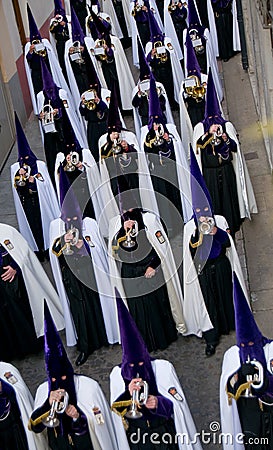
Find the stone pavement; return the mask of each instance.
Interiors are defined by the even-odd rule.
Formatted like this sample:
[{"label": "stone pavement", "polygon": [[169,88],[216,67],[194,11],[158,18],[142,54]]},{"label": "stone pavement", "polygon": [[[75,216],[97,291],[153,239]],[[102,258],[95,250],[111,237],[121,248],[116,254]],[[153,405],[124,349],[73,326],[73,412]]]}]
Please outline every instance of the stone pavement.
[{"label": "stone pavement", "polygon": [[[240,54],[220,66],[226,90],[224,110],[237,129],[250,173],[258,204],[259,212],[251,222],[246,221],[236,239],[236,243],[253,302],[253,307],[258,324],[265,335],[273,338],[273,309],[271,300],[273,287],[272,254],[272,217],[273,195],[272,181],[266,158],[266,155],[258,122],[248,75],[241,69]],[[222,359],[225,350],[236,342],[234,332],[227,336],[223,336],[214,357],[206,358],[204,354],[205,342],[195,337],[181,337],[166,350],[153,353],[152,356],[168,359],[174,364],[192,412],[198,431],[210,432],[210,426],[217,430],[217,423],[220,419],[218,393]],[[116,345],[94,352],[81,368],[76,370],[97,380],[109,399],[109,374],[112,367],[121,361],[121,349]],[[17,227],[10,182],[9,167],[17,159],[16,144],[0,176],[0,221]],[[11,361],[18,368],[33,394],[45,376],[43,353],[20,360]],[[26,127],[26,133],[32,149],[37,156],[44,157],[36,119],[32,116]],[[210,449],[222,448],[217,442],[218,434],[214,433],[207,437],[204,447]],[[173,243],[176,253],[182,252],[181,238],[177,237]],[[68,348],[68,354],[73,363],[77,354],[76,348]],[[46,271],[51,276],[49,264],[45,264]],[[130,118],[126,118],[127,126],[131,128]]]}]

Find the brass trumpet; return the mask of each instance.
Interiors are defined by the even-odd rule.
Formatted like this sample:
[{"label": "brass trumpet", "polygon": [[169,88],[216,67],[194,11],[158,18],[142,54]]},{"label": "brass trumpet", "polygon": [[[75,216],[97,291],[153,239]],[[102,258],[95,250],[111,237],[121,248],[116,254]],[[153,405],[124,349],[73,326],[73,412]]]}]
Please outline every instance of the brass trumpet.
[{"label": "brass trumpet", "polygon": [[81,49],[81,45],[80,41],[74,41],[72,45],[69,50],[70,56],[71,61],[75,61],[76,63],[80,64],[84,63],[84,59],[82,58]]},{"label": "brass trumpet", "polygon": [[121,244],[122,247],[127,248],[133,248],[138,244],[132,239],[135,238],[137,236],[138,232],[138,224],[136,221],[131,229],[130,227],[126,232],[126,238]]},{"label": "brass trumpet", "polygon": [[262,365],[259,361],[255,360],[250,360],[250,356],[248,356],[248,360],[246,362],[247,364],[251,364],[252,365],[258,369],[258,373],[253,375],[247,375],[246,377],[246,381],[250,383],[250,387],[249,387],[244,391],[246,392],[240,396],[245,397],[254,397],[251,390],[251,385],[253,385],[256,389],[260,389],[263,385],[264,381],[264,370]]},{"label": "brass trumpet", "polygon": [[94,110],[96,107],[95,99],[96,95],[97,95],[95,90],[93,89],[92,89],[85,91],[83,94],[83,98],[82,102],[85,107],[90,110]]},{"label": "brass trumpet", "polygon": [[138,0],[140,1],[137,1],[132,11],[132,16],[135,16],[136,13],[141,11],[143,6],[144,6],[144,4],[142,0]]},{"label": "brass trumpet", "polygon": [[61,15],[56,15],[54,19],[52,21],[50,27],[50,31],[53,31],[56,26],[63,21],[63,16]]},{"label": "brass trumpet", "polygon": [[204,85],[201,85],[199,78],[195,75],[191,75],[185,79],[185,91],[187,95],[193,98],[198,102],[199,102],[203,99],[206,92],[206,89]]},{"label": "brass trumpet", "polygon": [[71,246],[75,246],[78,243],[79,239],[79,231],[75,226],[71,225],[71,227],[69,231],[72,235],[73,237],[71,241],[66,243],[66,247],[64,248],[63,253],[65,256],[69,256],[73,254],[74,252],[71,248]]},{"label": "brass trumpet", "polygon": [[34,45],[34,53],[42,57],[46,57],[47,53],[47,51],[43,43],[38,39],[36,39],[32,41],[31,44]]},{"label": "brass trumpet", "polygon": [[54,109],[50,103],[50,100],[49,103],[44,105],[42,109],[41,114],[42,126],[45,133],[53,132],[57,132],[56,131],[54,120]]},{"label": "brass trumpet", "polygon": [[166,47],[165,47],[163,42],[161,41],[155,41],[153,47],[155,50],[155,56],[156,58],[161,60],[162,63],[165,63],[167,60],[167,56]]},{"label": "brass trumpet", "polygon": [[142,390],[133,390],[132,397],[132,405],[130,409],[125,415],[127,417],[131,419],[136,419],[141,418],[143,414],[139,411],[138,412],[138,407],[143,405],[147,402],[148,398],[148,384],[147,382],[142,380],[136,384],[144,389]]},{"label": "brass trumpet", "polygon": [[201,38],[199,37],[198,30],[194,29],[191,29],[189,32],[195,52],[200,55],[204,53],[205,49],[203,44]]},{"label": "brass trumpet", "polygon": [[210,234],[213,229],[215,225],[215,222],[213,218],[211,217],[206,217],[204,221],[200,222],[198,228],[200,233],[204,235],[206,235]]},{"label": "brass trumpet", "polygon": [[53,401],[51,408],[48,415],[45,419],[42,420],[42,422],[46,427],[50,428],[54,428],[58,426],[60,422],[57,418],[55,414],[62,414],[68,406],[69,396],[67,392],[64,392],[64,396],[63,396],[61,401]]},{"label": "brass trumpet", "polygon": [[69,153],[70,158],[69,159],[67,162],[67,163],[64,168],[65,171],[70,172],[75,171],[76,167],[76,166],[79,162],[79,156],[78,152],[74,151]]},{"label": "brass trumpet", "polygon": [[216,132],[214,134],[213,132],[213,137],[212,142],[211,140],[212,145],[219,145],[221,142],[222,135],[223,133],[223,129],[222,125],[219,124]]},{"label": "brass trumpet", "polygon": [[92,52],[92,53],[102,61],[104,61],[107,59],[107,55],[105,51],[106,42],[105,39],[97,39],[95,43],[95,46]]}]

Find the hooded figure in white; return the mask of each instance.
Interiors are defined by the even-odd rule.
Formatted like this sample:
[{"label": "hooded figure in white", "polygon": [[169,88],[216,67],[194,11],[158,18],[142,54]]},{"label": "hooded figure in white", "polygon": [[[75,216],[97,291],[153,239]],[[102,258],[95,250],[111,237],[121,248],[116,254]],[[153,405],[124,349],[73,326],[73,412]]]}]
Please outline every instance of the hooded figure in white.
[{"label": "hooded figure in white", "polygon": [[[166,448],[166,441],[168,449],[191,450],[201,450],[202,448],[196,432],[195,426],[183,391],[174,368],[170,362],[166,360],[152,359],[133,319],[126,307],[117,290],[116,289],[118,318],[119,322],[122,351],[122,360],[121,365],[114,367],[110,375],[111,402],[119,449],[130,450],[132,444],[137,443],[139,448],[145,448],[149,443],[160,449]],[[132,397],[142,389],[140,383],[146,384],[145,392],[141,408],[136,407],[136,413],[133,412]],[[168,436],[167,441],[164,439]]]},{"label": "hooded figure in white", "polygon": [[[48,441],[50,448],[61,448],[65,444],[67,448],[92,448],[96,450],[118,450],[115,433],[111,417],[110,409],[106,401],[103,393],[98,383],[94,380],[85,376],[75,374],[55,325],[45,302],[44,308],[45,348],[45,360],[47,376],[47,380],[38,387],[35,398],[34,408],[29,421],[29,429],[38,434],[47,430]],[[58,403],[58,415],[55,410],[56,402]]]}]

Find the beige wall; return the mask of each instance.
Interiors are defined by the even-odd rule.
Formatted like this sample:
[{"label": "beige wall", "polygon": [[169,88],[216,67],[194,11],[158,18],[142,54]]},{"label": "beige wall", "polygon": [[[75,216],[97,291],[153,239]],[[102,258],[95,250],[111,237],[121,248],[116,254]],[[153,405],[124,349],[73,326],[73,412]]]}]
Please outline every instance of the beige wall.
[{"label": "beige wall", "polygon": [[270,167],[273,171],[273,60],[271,38],[270,33],[270,29],[263,26],[260,13],[257,9],[256,3],[248,0],[243,0],[245,26],[249,63],[249,73],[255,102],[260,121],[266,147]]}]

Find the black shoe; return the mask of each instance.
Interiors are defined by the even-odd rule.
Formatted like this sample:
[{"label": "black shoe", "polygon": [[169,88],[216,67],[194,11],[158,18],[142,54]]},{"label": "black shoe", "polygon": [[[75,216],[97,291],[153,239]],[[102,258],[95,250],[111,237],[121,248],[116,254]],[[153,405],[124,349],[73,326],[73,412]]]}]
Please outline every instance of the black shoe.
[{"label": "black shoe", "polygon": [[87,361],[89,355],[87,353],[81,352],[77,358],[75,362],[76,366],[79,366],[83,364]]},{"label": "black shoe", "polygon": [[205,352],[206,356],[210,357],[211,356],[215,354],[216,349],[216,345],[212,344],[207,344],[206,347]]}]

